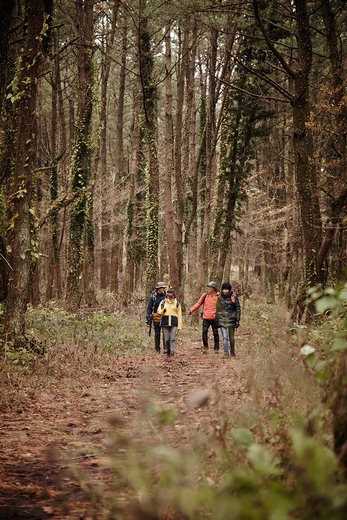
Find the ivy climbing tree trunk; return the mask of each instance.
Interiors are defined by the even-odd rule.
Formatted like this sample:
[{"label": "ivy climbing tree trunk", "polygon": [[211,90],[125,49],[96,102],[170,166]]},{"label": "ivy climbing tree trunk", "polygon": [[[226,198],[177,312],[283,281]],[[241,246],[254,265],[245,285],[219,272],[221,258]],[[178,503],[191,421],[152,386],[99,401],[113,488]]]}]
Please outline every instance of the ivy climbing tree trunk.
[{"label": "ivy climbing tree trunk", "polygon": [[146,227],[147,225],[147,243],[146,258],[147,262],[146,277],[146,289],[148,293],[156,282],[158,270],[158,228],[159,206],[159,166],[157,150],[157,93],[153,78],[154,59],[151,47],[151,38],[148,26],[148,15],[146,11],[147,4],[146,0],[140,0],[139,33],[139,63],[143,105],[143,119],[144,135],[147,148],[148,158],[147,210]]},{"label": "ivy climbing tree trunk", "polygon": [[88,188],[91,171],[91,124],[93,101],[93,62],[92,58],[93,40],[93,0],[75,0],[76,13],[77,45],[78,87],[78,120],[70,173],[72,191],[82,189],[83,193],[72,205],[70,217],[68,252],[67,283],[66,297],[68,306],[72,309],[77,309],[81,301],[82,294],[81,290],[82,286],[81,282],[83,262],[84,240],[86,228],[89,192]]},{"label": "ivy climbing tree trunk", "polygon": [[5,97],[6,88],[8,76],[8,60],[9,42],[11,22],[12,13],[14,8],[15,3],[13,0],[9,0],[5,2],[1,2],[0,7],[0,110],[2,110],[4,97]]},{"label": "ivy climbing tree trunk", "polygon": [[[60,57],[58,51],[58,37],[56,29],[54,35],[54,65],[51,80],[52,95],[51,102],[51,146],[52,168],[50,173],[51,181],[50,189],[51,201],[54,202],[58,196],[58,161],[57,157],[58,143],[58,125],[59,121],[58,114],[58,94],[60,87]],[[51,248],[49,252],[49,266],[47,279],[46,298],[48,301],[52,299],[53,295],[60,294],[59,288],[57,291],[56,283],[60,281],[59,245],[59,223],[57,214],[53,214],[50,220],[51,232]]]},{"label": "ivy climbing tree trunk", "polygon": [[18,347],[26,344],[25,333],[25,314],[29,299],[32,276],[32,268],[38,257],[37,246],[34,237],[34,217],[35,211],[32,205],[32,195],[33,173],[36,148],[36,127],[35,116],[38,87],[37,79],[42,69],[44,54],[44,42],[48,27],[45,10],[44,1],[27,0],[25,7],[25,20],[23,40],[17,59],[15,76],[11,86],[10,93],[13,110],[12,135],[14,152],[11,158],[11,168],[7,175],[6,191],[7,199],[7,231],[6,244],[8,255],[8,262],[11,267],[10,271],[5,311],[5,340]]}]

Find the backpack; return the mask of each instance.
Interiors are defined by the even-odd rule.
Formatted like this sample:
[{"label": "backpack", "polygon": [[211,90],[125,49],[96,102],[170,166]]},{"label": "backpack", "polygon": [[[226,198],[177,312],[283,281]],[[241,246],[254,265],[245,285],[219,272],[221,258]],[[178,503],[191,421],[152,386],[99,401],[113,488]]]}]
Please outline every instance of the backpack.
[{"label": "backpack", "polygon": [[[160,305],[161,309],[162,310],[163,310],[165,305],[165,300],[163,300],[163,303],[162,301]],[[180,305],[180,302],[176,299],[176,307],[177,309]]]},{"label": "backpack", "polygon": [[[202,305],[204,304],[208,293],[206,291],[203,295]],[[203,319],[203,311],[201,311],[200,316],[201,319]]]}]

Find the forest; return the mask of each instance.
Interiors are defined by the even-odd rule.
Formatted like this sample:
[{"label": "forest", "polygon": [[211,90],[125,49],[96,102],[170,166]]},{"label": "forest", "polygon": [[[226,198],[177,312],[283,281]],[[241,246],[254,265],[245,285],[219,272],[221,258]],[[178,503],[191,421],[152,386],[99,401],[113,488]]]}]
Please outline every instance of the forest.
[{"label": "forest", "polygon": [[[73,469],[76,487],[60,491],[73,497],[68,512],[54,502],[53,483],[49,500],[37,491],[26,489],[25,474],[32,483],[39,470],[25,466],[10,479],[10,460],[22,440],[6,437],[5,450],[4,503],[0,500],[0,518],[195,519],[345,518],[347,511],[347,337],[347,185],[346,4],[344,0],[9,0],[0,2],[0,404],[6,432],[17,432],[13,417],[19,413],[32,432],[41,428],[33,410],[41,409],[58,424],[64,414],[64,401],[77,410],[86,393],[105,410],[96,427],[98,450],[108,435],[123,453],[137,453],[144,464],[110,454],[111,477],[102,464],[97,478],[108,490],[93,491],[89,478]],[[200,322],[185,315],[212,279],[219,286],[229,280],[241,301],[241,327],[237,334],[237,356],[230,372],[210,355],[200,360]],[[145,325],[147,299],[159,280],[174,288],[183,310],[184,329],[178,340],[177,356],[169,366],[154,356],[153,341]],[[156,429],[158,445],[175,429],[200,430],[200,420],[207,423],[203,438],[195,438],[199,462],[183,455],[194,440],[183,434],[185,441],[154,455],[149,449]],[[136,428],[144,427],[143,454],[130,431],[104,413],[116,393],[125,416],[136,408]],[[151,405],[147,376],[161,390],[170,378],[177,401]],[[214,393],[217,378],[231,395],[239,417],[232,420]],[[47,474],[54,481],[53,469],[70,466],[60,453],[50,453]],[[213,463],[204,453],[211,430],[216,441]],[[199,394],[189,413],[181,407],[190,390]],[[42,430],[35,446],[45,445],[48,432]],[[42,505],[35,509],[25,497],[33,496]],[[82,430],[81,437],[90,450],[93,442]],[[145,389],[144,404],[136,400],[142,385]],[[22,483],[17,503],[12,486]],[[300,470],[299,460],[306,460],[306,470]],[[179,412],[188,422],[176,423]],[[259,366],[268,385],[259,380]],[[205,404],[204,385],[210,388]],[[228,474],[228,463],[237,470]]]}]

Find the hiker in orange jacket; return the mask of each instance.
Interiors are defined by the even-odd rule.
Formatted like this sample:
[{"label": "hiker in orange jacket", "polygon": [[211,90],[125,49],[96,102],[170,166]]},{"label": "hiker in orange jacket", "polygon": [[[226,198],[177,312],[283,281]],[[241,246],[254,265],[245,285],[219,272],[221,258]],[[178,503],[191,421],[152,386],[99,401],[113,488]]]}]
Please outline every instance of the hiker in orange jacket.
[{"label": "hiker in orange jacket", "polygon": [[216,318],[216,307],[219,294],[217,291],[217,286],[216,282],[212,281],[207,284],[207,292],[203,293],[196,304],[189,310],[188,315],[190,316],[192,313],[203,305],[203,312],[202,316],[203,320],[202,327],[202,335],[203,347],[205,353],[208,349],[208,330],[211,325],[214,339],[214,351],[219,353],[219,345],[218,322]]}]

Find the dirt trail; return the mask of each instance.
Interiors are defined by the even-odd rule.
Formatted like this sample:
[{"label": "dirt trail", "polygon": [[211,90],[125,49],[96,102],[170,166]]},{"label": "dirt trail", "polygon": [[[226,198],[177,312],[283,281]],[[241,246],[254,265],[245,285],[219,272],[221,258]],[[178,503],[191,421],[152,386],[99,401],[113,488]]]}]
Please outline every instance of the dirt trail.
[{"label": "dirt trail", "polygon": [[[239,408],[240,402],[248,399],[245,383],[242,379],[241,368],[249,356],[247,330],[243,329],[239,334],[237,358],[225,359],[222,350],[216,355],[211,348],[207,355],[203,354],[198,341],[191,342],[192,331],[186,331],[179,340],[176,354],[172,359],[151,350],[141,355],[115,358],[113,367],[105,367],[105,371],[94,378],[83,378],[83,374],[76,374],[76,383],[70,382],[54,385],[49,390],[37,388],[24,399],[22,407],[2,415],[0,434],[1,455],[0,484],[0,518],[5,520],[16,519],[70,519],[85,518],[85,498],[79,486],[65,469],[65,464],[56,460],[58,452],[92,474],[98,470],[98,462],[92,454],[93,447],[102,449],[106,445],[111,426],[109,419],[116,415],[123,419],[127,431],[132,431],[141,409],[143,398],[149,396],[165,405],[174,406],[185,419],[183,424],[177,424],[177,437],[176,444],[183,443],[188,436],[189,424],[198,430],[205,419],[205,414],[220,416],[223,412],[223,406],[230,411],[231,407]],[[189,405],[189,398],[194,390],[202,387],[208,390],[210,405],[205,408],[195,408]],[[198,331],[194,333],[196,341],[199,337]]]}]

